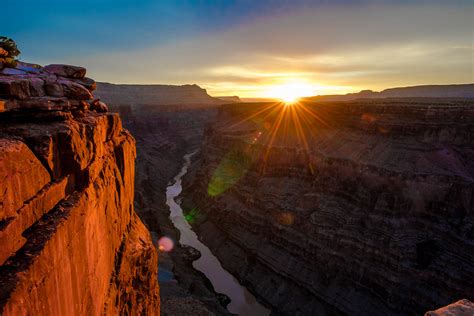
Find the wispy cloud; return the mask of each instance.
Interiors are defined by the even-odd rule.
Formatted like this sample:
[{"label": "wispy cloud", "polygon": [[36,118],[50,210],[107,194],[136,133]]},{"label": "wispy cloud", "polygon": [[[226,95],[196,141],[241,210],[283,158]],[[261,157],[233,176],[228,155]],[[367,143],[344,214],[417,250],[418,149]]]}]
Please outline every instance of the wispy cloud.
[{"label": "wispy cloud", "polygon": [[[169,83],[174,84],[197,83],[205,87],[213,94],[237,94],[243,96],[262,96],[269,86],[288,82],[301,81],[314,87],[316,93],[337,93],[354,91],[365,88],[379,89],[400,85],[473,82],[473,5],[468,3],[426,2],[398,5],[391,2],[368,2],[358,3],[353,1],[348,5],[313,5],[309,3],[291,10],[281,10],[265,11],[246,19],[241,18],[235,23],[228,23],[224,28],[217,24],[212,27],[207,26],[199,32],[188,32],[153,45],[115,47],[106,51],[70,52],[62,59],[70,63],[87,65],[91,76],[103,81],[137,83]],[[164,31],[159,28],[147,30],[151,34]],[[55,62],[45,57],[38,62]],[[192,25],[183,21],[186,27]]]}]

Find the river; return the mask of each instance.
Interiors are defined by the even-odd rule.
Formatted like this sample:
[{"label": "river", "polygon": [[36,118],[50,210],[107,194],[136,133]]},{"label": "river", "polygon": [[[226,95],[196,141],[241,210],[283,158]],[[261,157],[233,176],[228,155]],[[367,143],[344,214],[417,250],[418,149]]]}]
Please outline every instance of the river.
[{"label": "river", "polygon": [[175,199],[182,191],[181,178],[185,175],[190,164],[190,158],[194,153],[184,155],[184,164],[180,172],[174,179],[174,183],[167,187],[166,196],[167,194],[167,204],[170,209],[170,218],[174,225],[180,232],[180,244],[190,246],[196,249],[201,253],[201,257],[197,260],[193,262],[193,267],[203,273],[209,280],[212,284],[216,292],[227,295],[231,300],[227,308],[231,313],[249,316],[269,315],[270,311],[258,302],[252,294],[243,286],[238,281],[238,280],[222,267],[218,259],[212,253],[209,248],[199,241],[198,237],[184,217],[183,212],[179,204]]}]

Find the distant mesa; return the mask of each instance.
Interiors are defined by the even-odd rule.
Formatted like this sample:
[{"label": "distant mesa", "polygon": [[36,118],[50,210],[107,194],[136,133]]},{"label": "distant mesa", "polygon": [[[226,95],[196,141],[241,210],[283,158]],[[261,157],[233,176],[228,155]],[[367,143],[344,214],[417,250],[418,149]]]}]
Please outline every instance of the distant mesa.
[{"label": "distant mesa", "polygon": [[358,99],[385,98],[404,98],[408,97],[413,98],[413,97],[430,98],[474,98],[474,84],[452,84],[450,85],[425,85],[406,87],[399,87],[387,89],[380,92],[376,92],[371,90],[363,90],[357,93],[351,93],[343,95],[321,95],[304,98],[307,101],[346,101]]},{"label": "distant mesa", "polygon": [[184,104],[191,105],[196,105],[213,104],[218,105],[224,103],[221,99],[210,96],[206,90],[195,84],[189,85],[184,85],[134,84],[117,84],[98,82],[95,94],[97,96],[107,103],[116,105],[120,104],[139,105],[180,105]]},{"label": "distant mesa", "polygon": [[223,101],[227,102],[236,103],[242,102],[242,100],[237,96],[217,96],[216,98]]}]

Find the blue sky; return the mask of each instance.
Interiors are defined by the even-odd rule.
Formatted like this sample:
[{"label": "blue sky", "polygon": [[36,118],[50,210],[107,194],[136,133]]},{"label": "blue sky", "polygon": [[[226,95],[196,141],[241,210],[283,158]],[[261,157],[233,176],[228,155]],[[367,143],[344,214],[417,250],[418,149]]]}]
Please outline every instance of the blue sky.
[{"label": "blue sky", "polygon": [[88,68],[90,76],[102,81],[137,83],[200,84],[215,94],[239,94],[245,96],[263,96],[280,84],[304,84],[315,93],[351,92],[363,88],[380,89],[393,86],[429,83],[453,83],[472,82],[473,30],[473,1],[232,1],[88,0],[15,0],[2,3],[2,19],[0,34],[14,38],[22,51],[21,59],[42,64],[62,62],[83,65]]},{"label": "blue sky", "polygon": [[[2,33],[17,40],[23,48],[25,57],[58,57],[73,52],[88,53],[128,48],[143,48],[187,37],[192,37],[204,33],[211,33],[216,30],[221,31],[257,18],[261,15],[273,14],[279,11],[288,10],[307,5],[304,1],[296,5],[289,1],[202,1],[118,0],[15,0],[2,4],[3,12],[13,12],[3,16]],[[43,50],[46,44],[55,48],[52,50]]]}]

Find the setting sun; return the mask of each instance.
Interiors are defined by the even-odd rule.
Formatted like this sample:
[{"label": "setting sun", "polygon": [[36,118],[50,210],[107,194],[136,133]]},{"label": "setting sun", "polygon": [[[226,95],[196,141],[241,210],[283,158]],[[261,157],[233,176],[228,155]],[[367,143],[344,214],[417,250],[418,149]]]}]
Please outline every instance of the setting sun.
[{"label": "setting sun", "polygon": [[280,99],[286,103],[291,103],[295,102],[302,97],[311,96],[316,94],[314,88],[310,84],[304,83],[288,83],[286,84],[277,85],[272,87],[266,92],[266,96]]}]

